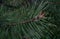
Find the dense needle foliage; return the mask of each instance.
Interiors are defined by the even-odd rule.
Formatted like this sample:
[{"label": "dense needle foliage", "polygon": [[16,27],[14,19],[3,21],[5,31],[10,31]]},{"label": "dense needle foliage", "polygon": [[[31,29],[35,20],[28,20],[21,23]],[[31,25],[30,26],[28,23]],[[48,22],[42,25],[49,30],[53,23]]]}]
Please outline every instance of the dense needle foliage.
[{"label": "dense needle foliage", "polygon": [[60,39],[60,0],[0,0],[0,39]]}]

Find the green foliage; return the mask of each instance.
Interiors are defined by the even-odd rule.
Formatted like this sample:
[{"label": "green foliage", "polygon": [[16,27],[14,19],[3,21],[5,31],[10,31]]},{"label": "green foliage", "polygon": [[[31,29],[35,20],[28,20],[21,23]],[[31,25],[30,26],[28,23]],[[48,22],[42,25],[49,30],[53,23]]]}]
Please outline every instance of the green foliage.
[{"label": "green foliage", "polygon": [[[42,1],[34,1],[33,4],[29,5],[29,4],[26,4],[26,6],[23,5],[21,4],[22,2],[25,3],[25,1],[23,0],[21,2],[20,0],[17,0],[14,2],[14,0],[6,0],[6,3],[8,3],[8,5],[10,5],[10,2],[11,2],[11,6],[13,6],[13,7],[4,6],[4,5],[2,5],[0,6],[0,39],[60,39],[60,5],[59,4],[52,4],[48,2],[52,2],[52,1],[49,0],[42,0]],[[37,21],[32,21],[27,23],[20,23],[31,19],[34,18],[40,14],[41,11],[45,11],[45,17],[41,19],[37,19]],[[20,4],[21,4],[20,7],[17,8],[14,8],[14,6],[18,6],[19,3],[18,2],[20,1]],[[17,4],[15,4],[17,2]],[[13,1],[13,2],[10,1]],[[53,2],[54,3],[55,1]],[[27,0],[26,0],[27,1]],[[23,1],[24,1],[24,2]],[[27,2],[28,3],[28,2]],[[13,4],[12,3],[13,3]]]}]

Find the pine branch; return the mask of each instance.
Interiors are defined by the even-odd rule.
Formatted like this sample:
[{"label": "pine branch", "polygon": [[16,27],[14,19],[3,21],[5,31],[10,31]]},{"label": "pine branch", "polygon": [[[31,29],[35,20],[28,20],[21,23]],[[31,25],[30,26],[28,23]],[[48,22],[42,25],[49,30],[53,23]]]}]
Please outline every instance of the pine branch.
[{"label": "pine branch", "polygon": [[29,20],[27,20],[19,23],[27,23],[37,21],[40,19],[43,19],[41,18],[45,17],[45,12],[43,11],[39,13],[40,14],[35,17]]},{"label": "pine branch", "polygon": [[[40,14],[35,17],[29,20],[23,21],[19,23],[19,24],[23,24],[32,22],[39,21],[37,20],[41,19],[45,17],[45,11],[43,11],[39,13]],[[12,22],[8,23],[8,22],[4,25],[10,26],[14,26],[18,24],[16,23],[17,22]]]},{"label": "pine branch", "polygon": [[[19,24],[27,23],[37,21],[42,18],[45,17],[45,14],[43,10],[40,14],[33,18],[32,19],[20,22]],[[7,21],[6,25],[10,26],[11,24],[13,26],[17,24],[16,22],[8,23]],[[47,2],[50,4],[60,4],[60,2]],[[4,6],[4,3],[3,4]]]}]

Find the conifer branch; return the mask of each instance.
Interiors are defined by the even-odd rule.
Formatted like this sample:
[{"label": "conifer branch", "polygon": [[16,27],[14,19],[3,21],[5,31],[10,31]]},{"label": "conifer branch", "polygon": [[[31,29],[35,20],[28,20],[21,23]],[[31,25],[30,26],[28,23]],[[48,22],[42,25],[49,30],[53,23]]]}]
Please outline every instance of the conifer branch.
[{"label": "conifer branch", "polygon": [[[32,22],[39,21],[37,20],[41,19],[45,17],[45,12],[43,11],[39,13],[40,14],[35,17],[29,20],[23,21],[19,23],[19,24],[23,24]],[[8,23],[8,21],[5,25],[9,26],[13,26],[17,25],[17,23],[15,22]]]},{"label": "conifer branch", "polygon": [[43,11],[39,13],[40,14],[35,17],[29,20],[27,20],[19,23],[27,23],[37,21],[42,18],[45,17],[45,12]]}]

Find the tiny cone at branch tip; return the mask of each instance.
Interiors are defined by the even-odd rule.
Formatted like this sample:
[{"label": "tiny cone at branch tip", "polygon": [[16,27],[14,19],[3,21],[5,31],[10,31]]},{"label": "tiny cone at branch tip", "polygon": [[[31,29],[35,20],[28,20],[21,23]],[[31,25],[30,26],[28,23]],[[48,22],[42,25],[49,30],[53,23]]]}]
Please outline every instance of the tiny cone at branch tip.
[{"label": "tiny cone at branch tip", "polygon": [[45,18],[45,12],[43,11],[39,13],[40,14],[34,17],[36,18],[32,18],[35,20],[32,21],[37,21],[42,18]]},{"label": "tiny cone at branch tip", "polygon": [[44,18],[45,16],[45,12],[43,11],[37,16],[40,18]]}]

